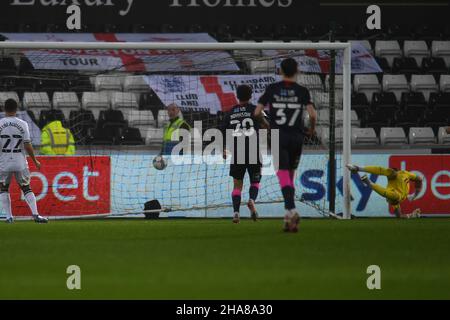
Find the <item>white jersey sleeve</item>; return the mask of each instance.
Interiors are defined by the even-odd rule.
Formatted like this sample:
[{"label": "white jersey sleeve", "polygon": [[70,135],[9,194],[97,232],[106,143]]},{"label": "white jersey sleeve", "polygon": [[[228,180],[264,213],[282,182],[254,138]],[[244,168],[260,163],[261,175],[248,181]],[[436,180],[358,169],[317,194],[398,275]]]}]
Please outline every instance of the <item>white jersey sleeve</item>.
[{"label": "white jersey sleeve", "polygon": [[25,121],[24,123],[24,128],[23,126],[24,130],[23,141],[25,143],[31,143],[30,133],[28,124]]}]

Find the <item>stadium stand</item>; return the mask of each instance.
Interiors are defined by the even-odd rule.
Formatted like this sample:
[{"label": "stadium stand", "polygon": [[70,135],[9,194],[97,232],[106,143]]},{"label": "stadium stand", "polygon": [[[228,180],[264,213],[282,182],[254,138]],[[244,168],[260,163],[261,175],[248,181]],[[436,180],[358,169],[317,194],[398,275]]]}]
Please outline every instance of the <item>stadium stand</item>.
[{"label": "stadium stand", "polygon": [[[449,137],[443,128],[450,125],[450,32],[438,27],[423,25],[412,26],[390,25],[384,33],[369,33],[365,30],[346,25],[336,25],[335,38],[339,41],[358,41],[374,55],[384,73],[352,75],[352,141],[355,146],[449,144]],[[0,58],[0,108],[7,98],[15,98],[41,128],[50,116],[60,118],[69,125],[78,144],[93,144],[156,145],[162,141],[162,129],[169,119],[158,97],[152,92],[143,76],[124,73],[103,74],[95,76],[67,70],[63,75],[35,69],[26,57],[1,53]],[[220,41],[252,42],[295,41],[308,42],[329,40],[328,27],[324,25],[279,25],[271,27],[222,25],[212,28],[200,25],[180,26],[167,24],[162,26],[139,25],[127,26],[85,26],[91,33],[94,27],[100,32],[117,32],[121,30],[132,32],[208,32]],[[317,134],[322,140],[327,142],[330,92],[329,76],[302,74],[297,81],[310,89],[319,112],[319,124],[321,128]],[[275,61],[264,59],[261,50],[234,50],[232,54],[243,73],[259,73],[276,72]],[[220,116],[198,111],[183,110],[184,117],[190,125],[195,121],[202,121],[209,127],[218,123]],[[335,87],[336,123],[338,127],[342,125],[342,75],[335,75]],[[2,31],[34,32],[39,31],[56,32],[65,28],[57,25],[41,26],[23,25],[19,27],[5,26]],[[248,57],[250,61],[243,63]]]}]

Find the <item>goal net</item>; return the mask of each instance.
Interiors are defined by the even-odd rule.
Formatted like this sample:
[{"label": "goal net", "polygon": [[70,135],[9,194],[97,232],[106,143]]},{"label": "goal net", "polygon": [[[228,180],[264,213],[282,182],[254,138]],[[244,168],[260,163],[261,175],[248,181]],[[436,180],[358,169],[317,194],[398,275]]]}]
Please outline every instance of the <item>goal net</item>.
[{"label": "goal net", "polygon": [[[211,130],[219,127],[225,113],[236,103],[235,89],[239,84],[249,84],[253,89],[254,104],[268,85],[279,80],[278,69],[283,58],[292,57],[298,61],[301,70],[297,82],[309,89],[319,115],[315,136],[305,138],[302,159],[295,179],[296,199],[300,212],[306,216],[349,215],[349,177],[343,168],[350,155],[350,65],[348,44],[339,43],[234,43],[223,44],[123,43],[26,43],[0,42],[1,55],[15,58],[19,66],[19,73],[6,75],[3,80],[0,105],[8,98],[16,99],[20,106],[19,116],[29,123],[35,148],[39,151],[43,164],[42,172],[37,172],[31,164],[32,186],[38,198],[38,206],[42,214],[51,216],[122,215],[142,213],[146,202],[155,199],[165,208],[170,209],[168,216],[210,217],[231,216],[232,180],[229,176],[229,165],[220,155],[207,155]],[[164,147],[164,128],[170,120],[167,105],[176,104],[181,111],[180,115],[191,127],[191,147],[185,150],[182,157],[163,156],[167,163],[165,170],[156,170],[152,162]],[[281,193],[269,149],[264,154],[263,176],[257,203],[260,215],[264,217],[281,217],[284,213]],[[56,120],[73,135],[75,154],[62,135],[49,138],[49,125],[55,125]],[[17,187],[12,192],[13,201],[17,198],[18,211],[26,215],[27,208]],[[245,177],[242,203],[246,203],[250,183]],[[309,125],[304,111],[304,124]]]}]

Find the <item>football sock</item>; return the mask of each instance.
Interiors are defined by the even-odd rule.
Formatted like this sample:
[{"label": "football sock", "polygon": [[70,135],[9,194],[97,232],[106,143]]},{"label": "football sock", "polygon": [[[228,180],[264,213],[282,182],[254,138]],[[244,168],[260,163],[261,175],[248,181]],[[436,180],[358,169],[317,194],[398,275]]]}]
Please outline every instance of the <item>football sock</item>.
[{"label": "football sock", "polygon": [[239,212],[240,208],[241,200],[241,190],[237,189],[234,189],[232,193],[232,199],[234,212]]},{"label": "football sock", "polygon": [[295,200],[294,202],[295,191],[294,187],[293,182],[291,179],[290,172],[289,170],[279,170],[277,173],[283,196],[285,205],[285,209],[290,210],[295,208]]},{"label": "football sock", "polygon": [[33,192],[29,192],[25,194],[25,199],[31,211],[33,216],[38,216],[39,214],[37,208],[36,200],[35,196]]},{"label": "football sock", "polygon": [[260,184],[258,183],[252,183],[249,190],[249,195],[250,199],[256,201],[259,192]]},{"label": "football sock", "polygon": [[9,192],[2,192],[4,193],[0,193],[0,197],[2,205],[3,208],[6,214],[6,217],[7,219],[12,217],[11,204],[10,196]]}]

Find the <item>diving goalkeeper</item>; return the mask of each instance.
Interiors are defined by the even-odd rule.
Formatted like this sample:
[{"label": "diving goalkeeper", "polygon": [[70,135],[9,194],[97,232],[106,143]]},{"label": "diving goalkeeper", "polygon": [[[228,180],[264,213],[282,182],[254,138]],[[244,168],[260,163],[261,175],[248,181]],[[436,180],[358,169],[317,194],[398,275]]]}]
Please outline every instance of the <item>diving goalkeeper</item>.
[{"label": "diving goalkeeper", "polygon": [[[386,188],[374,183],[365,175],[361,177],[362,182],[368,186],[377,193],[386,199],[389,204],[393,207],[396,218],[405,217],[409,218],[412,217],[420,217],[420,210],[416,209],[412,214],[403,214],[401,211],[401,203],[407,199],[412,202],[419,195],[422,188],[422,178],[412,173],[405,170],[398,170],[394,168],[387,168],[376,166],[370,166],[360,167],[356,165],[349,164],[347,167],[352,173],[364,172],[372,174],[386,176],[388,181],[388,184]],[[410,181],[415,182],[415,193],[409,196],[409,185]]]}]

